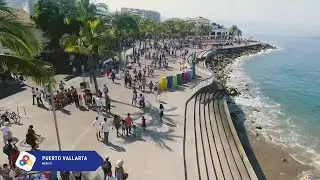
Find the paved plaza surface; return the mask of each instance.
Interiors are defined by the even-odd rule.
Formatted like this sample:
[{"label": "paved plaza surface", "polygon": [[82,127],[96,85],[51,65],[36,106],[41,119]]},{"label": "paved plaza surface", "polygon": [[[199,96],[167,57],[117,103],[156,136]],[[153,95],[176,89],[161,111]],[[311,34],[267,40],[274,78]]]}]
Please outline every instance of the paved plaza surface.
[{"label": "paved plaza surface", "polygon": [[[129,175],[129,179],[144,180],[170,179],[175,180],[184,178],[182,152],[184,107],[186,100],[195,92],[190,88],[195,81],[181,86],[174,90],[162,92],[158,97],[157,102],[153,94],[144,94],[146,101],[146,107],[142,110],[131,105],[132,95],[132,89],[124,88],[124,79],[118,80],[114,83],[108,77],[103,76],[97,78],[100,90],[106,84],[109,89],[109,95],[112,100],[111,113],[126,117],[127,112],[131,114],[135,122],[140,128],[141,122],[141,117],[145,116],[147,123],[147,131],[145,132],[138,128],[138,137],[123,137],[117,138],[115,129],[110,131],[109,139],[110,143],[106,145],[96,139],[95,129],[91,124],[97,115],[101,121],[106,116],[110,122],[114,118],[105,114],[99,115],[95,111],[76,108],[74,104],[66,106],[63,110],[57,112],[57,116],[62,148],[64,150],[96,150],[102,157],[109,156],[114,170],[115,164],[121,157],[124,161],[124,168]],[[26,110],[27,116],[21,120],[21,125],[12,125],[11,129],[13,136],[19,139],[18,146],[20,150],[30,150],[29,146],[25,144],[25,137],[28,126],[32,124],[37,134],[39,134],[44,138],[40,145],[40,150],[57,150],[58,148],[56,135],[52,112],[32,104],[31,88],[24,91],[0,100],[1,107],[10,107],[16,111],[17,106],[23,106]],[[159,70],[155,70],[155,76],[152,78],[147,78],[147,84],[151,80],[155,82],[159,81],[160,77],[165,76],[172,75],[179,72],[179,66],[181,58],[173,58],[169,57],[169,66],[168,70],[163,69]],[[94,172],[84,172],[84,179],[103,179],[103,174],[101,168]],[[82,77],[76,77],[66,82],[66,88],[73,86],[77,88],[82,81]],[[158,107],[161,102],[164,106],[164,121],[161,125],[158,115]],[[142,67],[151,63],[151,60],[146,60],[142,59]],[[7,163],[6,155],[2,155],[0,158],[1,163]],[[89,77],[85,77],[85,81],[89,81]],[[23,114],[21,108],[19,113]]]}]

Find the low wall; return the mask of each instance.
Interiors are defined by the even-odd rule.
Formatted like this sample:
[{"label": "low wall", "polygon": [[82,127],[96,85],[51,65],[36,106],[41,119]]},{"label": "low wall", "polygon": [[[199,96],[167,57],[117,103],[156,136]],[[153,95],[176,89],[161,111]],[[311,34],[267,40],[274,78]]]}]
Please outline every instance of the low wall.
[{"label": "low wall", "polygon": [[[205,74],[209,76],[209,77],[202,80],[196,84],[195,84],[193,88],[195,92],[187,101],[185,105],[184,134],[185,137],[186,129],[186,112],[188,104],[194,97],[202,91],[207,91],[205,90],[214,91],[223,91],[223,87],[220,83],[216,81],[212,71],[206,67],[205,63],[202,67],[199,65],[196,66],[196,73],[200,72]],[[227,103],[227,102],[224,97],[224,106],[228,123],[230,127],[231,133],[235,141],[238,151],[243,162],[251,179],[257,180],[258,179],[254,170],[245,152],[237,133],[230,115],[229,109]],[[185,157],[185,138],[184,136],[183,149],[183,153]],[[184,156],[184,164],[186,168],[186,162]],[[185,174],[186,176],[186,171]]]},{"label": "low wall", "polygon": [[219,49],[216,50],[217,53],[237,53],[242,52],[249,49],[256,48],[261,48],[262,46],[262,44],[260,43],[254,43],[256,44],[251,44],[239,46],[234,46],[226,47]]}]

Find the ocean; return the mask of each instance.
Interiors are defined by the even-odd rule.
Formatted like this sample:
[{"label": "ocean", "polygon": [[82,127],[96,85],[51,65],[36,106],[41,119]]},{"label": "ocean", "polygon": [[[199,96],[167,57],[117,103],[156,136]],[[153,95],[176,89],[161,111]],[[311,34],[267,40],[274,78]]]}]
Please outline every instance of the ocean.
[{"label": "ocean", "polygon": [[261,52],[257,55],[242,57],[236,60],[231,67],[233,70],[227,85],[241,89],[242,93],[240,96],[235,98],[235,102],[243,109],[246,115],[245,123],[248,129],[254,130],[256,126],[261,126],[263,130],[259,130],[266,140],[278,145],[301,163],[313,166],[320,172],[320,53],[319,49],[320,45],[320,38],[272,36],[257,36],[259,40],[269,43],[279,48],[278,50]]}]

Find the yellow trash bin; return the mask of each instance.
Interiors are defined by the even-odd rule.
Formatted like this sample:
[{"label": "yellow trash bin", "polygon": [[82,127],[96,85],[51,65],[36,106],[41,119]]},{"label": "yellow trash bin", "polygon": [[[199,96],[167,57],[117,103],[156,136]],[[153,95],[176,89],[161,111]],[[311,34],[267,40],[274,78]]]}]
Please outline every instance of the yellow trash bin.
[{"label": "yellow trash bin", "polygon": [[159,82],[160,90],[166,90],[167,88],[167,78],[165,77],[161,77]]}]

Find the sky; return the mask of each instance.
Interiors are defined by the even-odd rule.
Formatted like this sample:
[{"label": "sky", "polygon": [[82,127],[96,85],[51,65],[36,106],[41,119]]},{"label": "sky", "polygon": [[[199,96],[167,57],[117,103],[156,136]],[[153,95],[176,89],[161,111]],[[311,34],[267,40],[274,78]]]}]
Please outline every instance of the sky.
[{"label": "sky", "polygon": [[191,17],[202,16],[216,22],[225,24],[227,25],[236,24],[243,28],[245,32],[257,31],[263,33],[277,33],[300,34],[314,36],[320,35],[320,23],[317,18],[320,17],[320,12],[318,9],[320,6],[320,0],[96,0],[96,2],[103,2],[109,5],[111,11],[113,11],[122,7],[137,8],[153,10],[160,12],[162,17],[168,18],[175,17]]}]

